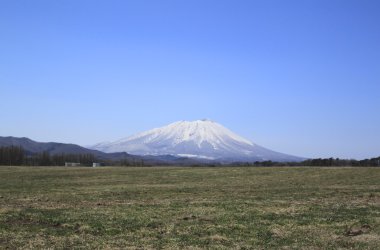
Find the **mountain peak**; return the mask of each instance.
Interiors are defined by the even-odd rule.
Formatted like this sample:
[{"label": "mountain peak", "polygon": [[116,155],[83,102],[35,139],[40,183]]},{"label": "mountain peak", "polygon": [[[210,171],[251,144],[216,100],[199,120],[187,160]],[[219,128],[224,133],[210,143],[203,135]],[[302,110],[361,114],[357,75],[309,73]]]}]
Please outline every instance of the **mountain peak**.
[{"label": "mountain peak", "polygon": [[278,160],[282,161],[293,160],[297,158],[265,149],[238,135],[216,122],[206,119],[193,121],[178,121],[162,127],[157,128],[134,135],[111,143],[103,143],[94,145],[92,148],[109,153],[114,152],[126,152],[131,154],[144,155],[171,155],[213,159],[227,159],[235,161],[272,160]]},{"label": "mountain peak", "polygon": [[199,121],[206,122],[214,122],[212,120],[207,118],[204,118]]}]

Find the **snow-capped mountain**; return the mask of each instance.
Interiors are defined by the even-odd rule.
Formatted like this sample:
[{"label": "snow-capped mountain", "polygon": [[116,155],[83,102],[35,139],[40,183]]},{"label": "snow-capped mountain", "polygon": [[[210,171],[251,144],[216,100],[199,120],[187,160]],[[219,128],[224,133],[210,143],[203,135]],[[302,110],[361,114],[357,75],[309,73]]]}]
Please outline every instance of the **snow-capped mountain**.
[{"label": "snow-capped mountain", "polygon": [[255,144],[248,140],[236,134],[219,124],[210,120],[187,121],[181,121],[173,123],[163,127],[157,128],[128,137],[114,142],[100,143],[90,147],[107,153],[116,152],[126,152],[130,154],[141,155],[171,155],[187,157],[202,158],[211,160],[234,161],[262,161],[266,160],[279,161],[299,161],[304,159],[272,151]]}]

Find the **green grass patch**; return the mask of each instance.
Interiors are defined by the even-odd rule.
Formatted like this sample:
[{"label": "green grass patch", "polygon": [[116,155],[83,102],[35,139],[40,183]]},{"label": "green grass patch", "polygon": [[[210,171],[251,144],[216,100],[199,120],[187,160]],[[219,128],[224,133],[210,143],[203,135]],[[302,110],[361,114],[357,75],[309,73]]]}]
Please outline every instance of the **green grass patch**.
[{"label": "green grass patch", "polygon": [[234,249],[337,249],[377,249],[380,245],[380,168],[192,168],[110,168],[0,167],[0,248],[132,248],[162,248],[181,249],[185,248]]}]

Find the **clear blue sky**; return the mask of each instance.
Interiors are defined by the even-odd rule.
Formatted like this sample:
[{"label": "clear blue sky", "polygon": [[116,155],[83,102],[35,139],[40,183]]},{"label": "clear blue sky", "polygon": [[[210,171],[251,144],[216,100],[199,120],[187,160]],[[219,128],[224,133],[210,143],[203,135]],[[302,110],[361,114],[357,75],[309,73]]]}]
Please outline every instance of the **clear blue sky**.
[{"label": "clear blue sky", "polygon": [[122,1],[40,0],[2,0],[0,6],[0,136],[25,136],[40,141],[60,141],[86,145],[102,141],[110,141],[179,120],[193,120],[207,118],[217,121],[237,133],[265,147],[286,153],[308,157],[329,157],[360,158],[380,156],[380,0],[299,0],[225,1],[217,0],[165,1],[128,0]]}]

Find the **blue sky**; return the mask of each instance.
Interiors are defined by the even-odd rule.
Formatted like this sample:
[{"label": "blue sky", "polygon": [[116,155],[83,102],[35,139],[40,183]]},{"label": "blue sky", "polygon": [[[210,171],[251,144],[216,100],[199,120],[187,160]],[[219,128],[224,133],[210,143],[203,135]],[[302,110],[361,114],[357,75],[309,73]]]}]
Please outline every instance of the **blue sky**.
[{"label": "blue sky", "polygon": [[193,120],[207,118],[217,121],[235,132],[265,147],[282,152],[307,157],[365,158],[380,156],[380,0],[311,0],[213,1],[209,0],[175,1],[156,1],[138,0],[125,1],[37,0],[31,1],[5,0],[0,2],[0,136],[24,136],[40,141],[60,141],[87,145],[102,141],[110,141],[179,120]]}]

